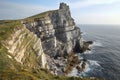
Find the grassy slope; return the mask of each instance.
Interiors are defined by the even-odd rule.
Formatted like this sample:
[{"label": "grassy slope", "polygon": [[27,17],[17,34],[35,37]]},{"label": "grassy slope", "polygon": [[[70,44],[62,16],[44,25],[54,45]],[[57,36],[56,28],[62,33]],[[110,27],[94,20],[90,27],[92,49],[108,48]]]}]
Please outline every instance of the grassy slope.
[{"label": "grassy slope", "polygon": [[41,19],[47,16],[53,12],[57,11],[59,10],[52,10],[50,11],[45,12],[35,15],[34,15],[24,19],[24,21],[26,21],[33,22],[35,18],[41,18]]},{"label": "grassy slope", "polygon": [[[71,77],[59,76],[55,76],[51,75],[48,71],[44,70],[38,70],[26,71],[21,69],[21,65],[17,62],[16,62],[14,58],[8,58],[8,55],[10,55],[7,50],[3,45],[4,44],[4,40],[6,40],[10,35],[11,34],[15,32],[15,29],[20,28],[22,28],[21,22],[18,20],[9,20],[5,21],[0,21],[0,80],[99,80],[97,79],[89,79],[91,78],[83,79],[75,77]],[[35,18],[37,17],[35,16],[34,16]]]}]

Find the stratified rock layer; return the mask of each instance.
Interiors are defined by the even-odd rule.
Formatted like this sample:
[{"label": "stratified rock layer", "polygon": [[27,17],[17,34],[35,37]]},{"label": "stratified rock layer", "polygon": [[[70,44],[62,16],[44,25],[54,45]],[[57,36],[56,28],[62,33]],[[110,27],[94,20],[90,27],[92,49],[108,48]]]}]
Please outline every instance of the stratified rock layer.
[{"label": "stratified rock layer", "polygon": [[45,14],[45,15],[41,17],[42,16],[33,19],[35,20],[31,22],[25,22],[25,26],[31,31],[35,33],[39,38],[41,38],[42,43],[43,51],[50,56],[56,58],[62,56],[67,56],[70,52],[75,51],[80,52],[80,50],[83,44],[81,38],[81,33],[79,28],[77,27],[76,26],[74,20],[71,16],[69,8],[69,6],[64,3],[61,3],[59,8],[58,10],[50,11],[46,13]]},{"label": "stratified rock layer", "polygon": [[[44,52],[47,56],[47,68],[51,71],[56,74],[60,74],[64,72],[67,61],[66,62],[66,57],[72,52],[81,52],[82,50],[83,42],[82,42],[80,29],[76,26],[74,20],[71,16],[71,15],[70,11],[69,6],[64,3],[61,3],[59,9],[57,10],[50,11],[39,14],[25,19],[23,22],[23,23],[25,27],[36,35],[37,35],[37,37],[41,39],[42,47]],[[61,65],[63,66],[60,66]]]},{"label": "stratified rock layer", "polygon": [[14,57],[16,61],[20,63],[21,65],[25,66],[25,68],[29,70],[30,69],[34,68],[35,69],[45,68],[46,62],[46,57],[43,51],[40,38],[38,38],[35,34],[31,32],[27,29],[25,28],[27,27],[21,27],[23,28],[16,29],[13,35],[12,33],[10,37],[9,35],[9,38],[5,41],[5,45],[8,50],[8,51],[12,56],[9,55],[9,59],[10,58]]}]

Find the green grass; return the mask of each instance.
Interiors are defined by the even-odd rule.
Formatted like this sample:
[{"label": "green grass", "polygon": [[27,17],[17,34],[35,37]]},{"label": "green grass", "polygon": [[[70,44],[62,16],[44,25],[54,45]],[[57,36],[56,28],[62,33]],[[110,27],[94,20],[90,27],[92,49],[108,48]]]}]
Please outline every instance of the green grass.
[{"label": "green grass", "polygon": [[19,20],[8,20],[4,21],[0,21],[0,42],[2,40],[6,40],[10,35],[13,31],[14,32],[15,27],[16,28],[20,28],[21,26],[21,24]]},{"label": "green grass", "polygon": [[4,21],[0,21],[0,70],[8,69],[11,68],[15,69],[14,65],[15,66],[18,67],[18,65],[14,58],[12,59],[8,58],[8,55],[12,57],[13,57],[9,52],[8,54],[8,50],[7,50],[5,46],[4,48],[4,42],[11,34],[15,32],[15,29],[17,29],[21,27],[21,24],[19,20],[2,20]]},{"label": "green grass", "polygon": [[19,71],[7,70],[3,70],[5,71],[1,71],[0,78],[0,80],[37,80],[39,79],[32,74],[28,72],[23,71]]},{"label": "green grass", "polygon": [[48,17],[50,13],[51,15],[52,12],[59,11],[57,10],[50,10],[52,11],[48,11],[35,15],[32,16],[24,19],[24,21],[26,21],[33,22],[34,20],[34,19],[38,18],[43,19],[44,17]]},{"label": "green grass", "polygon": [[18,72],[11,70],[6,70],[2,71],[2,74],[0,74],[0,80],[100,80],[96,78],[85,78],[73,77],[59,76],[54,76],[50,74],[50,73],[45,70],[39,70],[39,72],[34,73],[36,72],[33,73],[25,71],[16,71]]},{"label": "green grass", "polygon": [[[0,70],[8,70],[6,69],[19,70],[20,69],[20,65],[14,58],[9,52],[8,54],[8,49],[7,51],[6,47],[4,47],[1,43],[0,46]],[[7,57],[9,56],[13,57],[11,59]]]}]

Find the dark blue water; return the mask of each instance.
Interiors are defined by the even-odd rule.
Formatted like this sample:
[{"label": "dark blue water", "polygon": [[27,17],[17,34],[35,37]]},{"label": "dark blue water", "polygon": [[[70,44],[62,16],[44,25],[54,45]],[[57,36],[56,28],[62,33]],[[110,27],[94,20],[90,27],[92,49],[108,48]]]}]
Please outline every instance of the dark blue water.
[{"label": "dark blue water", "polygon": [[85,73],[84,76],[93,77],[105,78],[107,80],[120,80],[120,26],[111,26],[95,25],[79,25],[80,28],[83,33],[83,39],[87,40],[91,40],[94,41],[94,42],[91,48],[92,49],[91,52],[88,52],[83,55],[81,55],[85,58],[89,60],[89,63],[90,61],[88,68],[90,68],[83,73]]}]

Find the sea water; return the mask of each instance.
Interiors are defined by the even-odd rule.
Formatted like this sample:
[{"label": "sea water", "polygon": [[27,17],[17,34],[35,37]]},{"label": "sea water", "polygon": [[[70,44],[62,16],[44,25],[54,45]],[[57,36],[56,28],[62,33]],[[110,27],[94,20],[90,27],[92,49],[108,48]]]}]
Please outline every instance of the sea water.
[{"label": "sea water", "polygon": [[85,54],[80,54],[80,58],[84,58],[88,60],[87,63],[86,70],[85,68],[84,72],[78,73],[75,68],[71,73],[71,75],[83,77],[92,77],[105,78],[107,80],[120,80],[120,26],[112,25],[78,25],[83,33],[82,37],[83,37],[84,40],[88,40],[93,41],[93,44],[90,46],[91,50],[92,51],[87,51],[83,53]]}]

